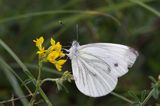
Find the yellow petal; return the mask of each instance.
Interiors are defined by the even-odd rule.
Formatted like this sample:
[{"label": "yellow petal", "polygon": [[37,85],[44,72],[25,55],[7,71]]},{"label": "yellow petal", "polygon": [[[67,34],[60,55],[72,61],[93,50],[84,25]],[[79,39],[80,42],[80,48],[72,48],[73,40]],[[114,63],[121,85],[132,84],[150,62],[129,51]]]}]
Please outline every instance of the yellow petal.
[{"label": "yellow petal", "polygon": [[62,69],[62,65],[67,61],[65,60],[59,60],[57,61],[56,61],[55,65],[58,71],[61,71]]},{"label": "yellow petal", "polygon": [[55,46],[55,50],[60,51],[61,51],[62,45],[61,46],[60,42],[57,42]]},{"label": "yellow petal", "polygon": [[49,54],[47,57],[47,60],[52,63],[54,63],[57,58],[59,57],[59,53],[57,51],[53,51],[50,53]]},{"label": "yellow petal", "polygon": [[61,66],[57,64],[55,65],[57,70],[60,71],[62,70],[62,66]]},{"label": "yellow petal", "polygon": [[61,52],[60,50],[59,55],[60,57],[64,57],[65,55],[62,50]]},{"label": "yellow petal", "polygon": [[51,45],[55,45],[55,41],[52,37],[50,41]]},{"label": "yellow petal", "polygon": [[35,42],[37,47],[40,48],[42,48],[42,45],[44,41],[44,39],[45,38],[42,37],[38,38],[35,40],[32,41]]},{"label": "yellow petal", "polygon": [[37,51],[37,54],[41,54],[46,52],[45,51],[44,46],[43,48],[39,48],[39,51]]},{"label": "yellow petal", "polygon": [[59,59],[56,63],[60,65],[62,65],[67,61],[62,59],[60,61]]},{"label": "yellow petal", "polygon": [[56,44],[54,39],[52,37],[50,41],[51,45],[48,50],[51,51],[55,50],[57,48],[57,44]]}]

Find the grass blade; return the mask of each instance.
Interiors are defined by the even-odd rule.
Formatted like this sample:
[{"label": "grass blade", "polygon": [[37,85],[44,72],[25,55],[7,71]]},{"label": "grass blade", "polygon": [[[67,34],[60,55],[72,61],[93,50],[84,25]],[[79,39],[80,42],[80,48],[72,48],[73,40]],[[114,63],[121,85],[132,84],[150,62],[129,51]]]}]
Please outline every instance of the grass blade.
[{"label": "grass blade", "polygon": [[18,57],[19,56],[15,56],[17,55],[4,43],[0,38],[0,45],[10,54],[21,67],[26,75],[31,79],[35,78],[33,76],[27,68],[23,63]]},{"label": "grass blade", "polygon": [[[36,79],[34,77],[23,63],[16,55],[4,42],[0,39],[0,45],[11,55],[20,66],[22,68],[24,72],[28,77],[28,78],[32,80],[34,85],[35,85]],[[40,93],[46,102],[47,104],[51,105],[51,102],[50,101],[41,88],[40,89]]]},{"label": "grass blade", "polygon": [[160,12],[151,7],[144,3],[139,0],[129,0],[134,3],[135,3],[144,8],[148,10],[159,17],[160,17]]},{"label": "grass blade", "polygon": [[[42,69],[43,71],[47,72],[58,75],[62,75],[64,73],[60,72],[59,72],[56,70],[43,66]],[[37,69],[38,71],[38,66],[36,64],[26,63],[25,62],[25,66],[29,68],[30,69]],[[16,63],[12,63],[9,65],[13,68],[20,68],[18,64]]]},{"label": "grass blade", "polygon": [[[2,67],[0,67],[6,76],[13,88],[16,94],[16,96],[17,94],[19,98],[20,97],[25,96],[16,78],[11,72],[11,70],[13,70],[0,56],[0,66]],[[24,99],[21,99],[22,104],[25,106],[29,105],[28,104],[28,100],[26,98],[22,98]]]},{"label": "grass blade", "polygon": [[109,17],[118,23],[119,23],[117,19],[112,16],[105,13],[99,12],[100,11],[96,11],[86,10],[88,11],[80,10],[55,10],[53,11],[44,11],[32,13],[24,14],[20,15],[7,18],[2,19],[1,18],[0,23],[3,23],[15,20],[19,20],[20,19],[32,17],[45,15],[58,14],[67,14],[65,13],[70,14],[82,14],[86,15],[84,14],[93,15],[101,15],[107,17]]}]

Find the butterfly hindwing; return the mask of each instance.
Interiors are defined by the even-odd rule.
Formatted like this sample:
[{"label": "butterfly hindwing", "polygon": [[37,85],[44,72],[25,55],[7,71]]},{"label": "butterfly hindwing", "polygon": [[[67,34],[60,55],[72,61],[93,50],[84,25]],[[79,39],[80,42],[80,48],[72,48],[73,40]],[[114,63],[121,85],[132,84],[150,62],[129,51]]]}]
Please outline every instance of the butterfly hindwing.
[{"label": "butterfly hindwing", "polygon": [[72,59],[72,66],[73,74],[75,81],[76,84],[79,90],[86,95],[93,97],[96,97],[103,96],[111,92],[115,87],[117,83],[117,77],[113,76],[110,72],[108,65],[98,58],[92,55],[87,54],[83,53],[76,59]]}]

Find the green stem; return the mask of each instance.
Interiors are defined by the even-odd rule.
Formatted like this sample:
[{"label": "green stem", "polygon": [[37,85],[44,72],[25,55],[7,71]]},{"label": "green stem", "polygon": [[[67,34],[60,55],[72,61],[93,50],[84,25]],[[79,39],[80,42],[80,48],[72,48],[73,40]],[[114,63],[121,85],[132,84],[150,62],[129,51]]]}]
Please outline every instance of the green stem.
[{"label": "green stem", "polygon": [[[154,91],[154,87],[149,93],[142,103],[142,106],[144,106],[150,98],[151,98]],[[158,81],[156,84],[156,86],[159,86],[160,82]]]},{"label": "green stem", "polygon": [[35,97],[38,91],[39,91],[41,95],[47,104],[48,106],[52,106],[52,104],[46,95],[40,87],[41,85],[41,80],[40,76],[41,78],[42,65],[43,65],[41,61],[39,61],[39,70],[37,80],[36,86],[35,95]]},{"label": "green stem", "polygon": [[118,94],[114,92],[111,92],[111,94],[127,102],[131,104],[133,104],[133,101],[132,101],[125,97]]},{"label": "green stem", "polygon": [[52,104],[46,95],[40,87],[39,91],[41,95],[47,104],[48,106],[52,106]]},{"label": "green stem", "polygon": [[55,82],[60,78],[51,79],[53,78],[47,78],[41,81],[41,86],[44,82],[49,81]]},{"label": "green stem", "polygon": [[150,98],[151,98],[154,91],[154,89],[152,89],[147,96],[142,103],[142,106],[144,106]]},{"label": "green stem", "polygon": [[30,106],[34,106],[33,105],[35,101],[36,95],[39,90],[41,82],[41,78],[40,80],[41,74],[42,63],[43,62],[39,61],[39,66],[38,75],[36,83],[36,87],[35,92],[34,92],[32,97],[30,101]]}]

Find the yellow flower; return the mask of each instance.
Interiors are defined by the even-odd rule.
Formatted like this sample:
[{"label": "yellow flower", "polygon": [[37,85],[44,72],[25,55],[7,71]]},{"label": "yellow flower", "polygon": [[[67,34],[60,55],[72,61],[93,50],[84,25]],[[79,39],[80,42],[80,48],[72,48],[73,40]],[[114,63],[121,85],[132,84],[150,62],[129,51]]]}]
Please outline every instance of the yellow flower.
[{"label": "yellow flower", "polygon": [[41,37],[39,38],[38,38],[35,40],[32,41],[35,42],[37,47],[38,47],[39,51],[38,49],[37,54],[39,54],[40,59],[43,59],[43,61],[47,61],[55,65],[56,69],[59,71],[63,70],[62,69],[62,65],[67,61],[62,59],[61,58],[65,56],[65,55],[62,50],[62,46],[59,41],[58,43],[57,41],[57,44],[53,38],[52,37],[50,41],[51,45],[46,51],[45,49],[42,45],[44,41],[44,39],[45,38]]},{"label": "yellow flower", "polygon": [[62,50],[61,52],[62,48],[62,44],[61,46],[60,42],[57,42],[57,44],[53,38],[52,37],[50,41],[51,45],[51,47],[47,50],[51,52],[51,51],[55,51],[59,52],[59,57],[64,57],[65,55],[63,52]]},{"label": "yellow flower", "polygon": [[42,37],[38,38],[35,40],[32,41],[35,42],[37,47],[38,47],[39,51],[37,51],[37,54],[39,54],[41,58],[42,54],[43,56],[45,52],[45,48],[43,46],[42,48],[43,41],[44,43],[44,39],[45,38]]},{"label": "yellow flower", "polygon": [[58,71],[61,71],[62,69],[62,65],[67,61],[65,60],[59,60],[55,62],[55,65]]},{"label": "yellow flower", "polygon": [[42,45],[44,41],[44,39],[45,38],[41,37],[35,40],[32,41],[35,42],[37,47],[40,49],[42,48]]},{"label": "yellow flower", "polygon": [[50,41],[50,42],[53,47],[55,45],[55,41],[52,37]]},{"label": "yellow flower", "polygon": [[45,51],[44,46],[43,48],[39,48],[39,51],[37,51],[37,55],[38,53],[40,55],[45,53]]},{"label": "yellow flower", "polygon": [[58,51],[61,51],[62,47],[63,46],[59,43],[61,42],[57,42],[54,49]]},{"label": "yellow flower", "polygon": [[54,64],[56,60],[59,56],[59,52],[55,51],[53,51],[47,56],[47,60],[52,63]]},{"label": "yellow flower", "polygon": [[50,51],[54,50],[59,51],[61,51],[62,47],[63,46],[59,43],[61,42],[57,42],[57,44],[53,38],[51,38],[50,43],[51,43],[51,47],[49,49]]},{"label": "yellow flower", "polygon": [[55,44],[56,46],[55,41],[52,37],[50,41],[51,45],[49,49],[51,51],[55,49]]},{"label": "yellow flower", "polygon": [[[61,72],[62,66],[66,61],[67,60],[58,60],[57,62],[57,58],[58,58],[63,55],[64,56],[64,54],[62,54],[62,51],[59,52],[60,51],[53,51],[47,56],[47,60],[56,66],[56,68],[59,72],[60,70]],[[61,56],[60,53],[61,52]]]}]

